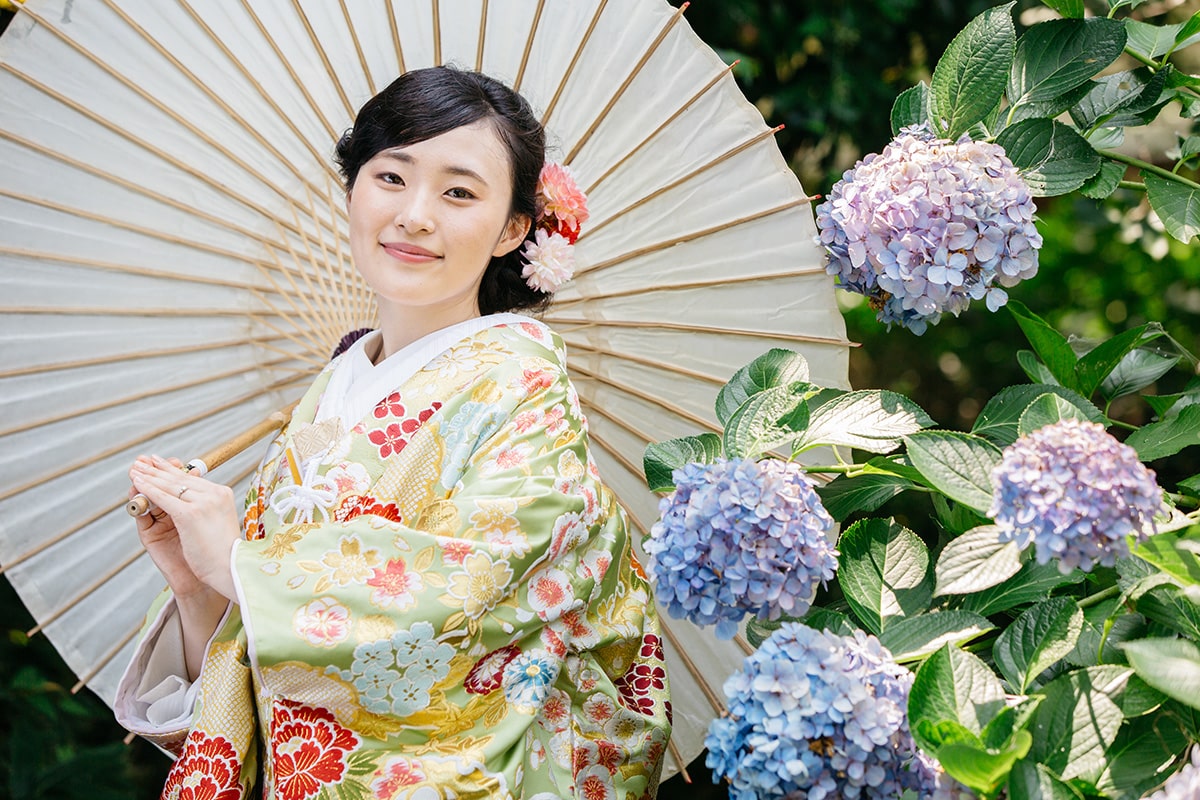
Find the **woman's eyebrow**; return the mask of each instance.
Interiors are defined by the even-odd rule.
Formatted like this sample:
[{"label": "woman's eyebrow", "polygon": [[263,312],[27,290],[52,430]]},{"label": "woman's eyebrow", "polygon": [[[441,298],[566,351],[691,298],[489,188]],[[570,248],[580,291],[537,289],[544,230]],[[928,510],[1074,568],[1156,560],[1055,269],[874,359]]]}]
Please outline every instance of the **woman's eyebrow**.
[{"label": "woman's eyebrow", "polygon": [[[449,165],[441,169],[442,172],[453,175],[470,178],[484,185],[488,185],[488,181],[479,173],[467,167],[458,165]],[[409,165],[415,164],[416,160],[409,154],[401,150],[386,150],[380,153],[381,156],[396,160]]]}]

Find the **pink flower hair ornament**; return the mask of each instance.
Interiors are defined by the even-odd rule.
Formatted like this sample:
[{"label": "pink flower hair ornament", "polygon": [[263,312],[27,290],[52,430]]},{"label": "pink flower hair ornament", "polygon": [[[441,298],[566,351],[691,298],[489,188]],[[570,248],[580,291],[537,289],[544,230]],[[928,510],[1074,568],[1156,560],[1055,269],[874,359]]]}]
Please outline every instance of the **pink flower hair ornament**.
[{"label": "pink flower hair ornament", "polygon": [[555,162],[546,162],[540,173],[537,190],[537,204],[538,214],[534,224],[534,236],[524,244],[521,253],[525,263],[521,273],[533,290],[551,294],[572,278],[575,266],[574,249],[582,225],[588,218],[585,194],[580,190],[569,168]]}]

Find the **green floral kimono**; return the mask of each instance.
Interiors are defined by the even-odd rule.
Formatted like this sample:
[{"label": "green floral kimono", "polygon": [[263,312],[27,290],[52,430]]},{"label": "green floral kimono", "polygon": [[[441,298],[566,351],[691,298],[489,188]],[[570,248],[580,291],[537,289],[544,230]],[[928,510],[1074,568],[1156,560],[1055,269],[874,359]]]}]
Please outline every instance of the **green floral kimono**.
[{"label": "green floral kimono", "polygon": [[622,513],[596,473],[576,395],[565,373],[562,341],[539,322],[509,315],[509,321],[473,333],[443,350],[345,431],[340,417],[320,414],[333,367],[318,377],[264,461],[247,497],[246,536],[231,555],[239,598],[209,646],[190,718],[176,730],[139,722],[129,707],[153,650],[160,646],[174,602],[159,600],[117,699],[121,720],[178,754],[163,797],[236,800],[260,779],[265,797],[284,798],[635,798],[654,797],[670,727],[666,671],[650,588],[634,554]]}]

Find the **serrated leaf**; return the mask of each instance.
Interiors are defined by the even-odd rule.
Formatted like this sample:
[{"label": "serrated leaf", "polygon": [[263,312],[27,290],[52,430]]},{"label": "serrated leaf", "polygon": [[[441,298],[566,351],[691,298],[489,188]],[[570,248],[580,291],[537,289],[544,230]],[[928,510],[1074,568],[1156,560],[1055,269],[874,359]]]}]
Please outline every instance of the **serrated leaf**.
[{"label": "serrated leaf", "polygon": [[995,628],[985,617],[961,610],[946,610],[931,612],[900,620],[887,628],[880,636],[880,643],[889,650],[898,664],[918,660],[947,644],[961,645]]},{"label": "serrated leaf", "polygon": [[1103,126],[1114,127],[1136,126],[1145,123],[1141,115],[1159,103],[1166,84],[1167,74],[1162,71],[1152,73],[1146,68],[1130,70],[1099,77],[1090,82],[1089,90],[1071,110],[1071,118],[1080,131]]},{"label": "serrated leaf", "polygon": [[1176,181],[1160,177],[1152,173],[1142,172],[1150,204],[1161,220],[1168,233],[1177,240],[1188,243],[1200,233],[1200,189],[1181,184]]},{"label": "serrated leaf", "polygon": [[947,496],[985,515],[992,500],[991,472],[1001,458],[1001,450],[982,437],[951,431],[921,431],[904,438],[908,455],[912,463],[933,486]]},{"label": "serrated leaf", "polygon": [[836,520],[842,520],[853,513],[870,513],[892,498],[915,485],[907,479],[890,475],[869,474],[852,477],[840,476],[823,487],[819,486],[816,490],[829,514]]},{"label": "serrated leaf", "polygon": [[1066,419],[1076,419],[1082,421],[1087,421],[1087,415],[1074,405],[1058,395],[1051,393],[1046,393],[1034,400],[1022,414],[1018,423],[1018,434],[1024,436],[1045,426]]},{"label": "serrated leaf", "polygon": [[1045,0],[1044,4],[1048,7],[1056,11],[1065,18],[1083,18],[1085,11],[1083,0]]},{"label": "serrated leaf", "polygon": [[1193,640],[1200,640],[1200,606],[1188,599],[1177,586],[1154,588],[1137,601],[1137,611],[1149,619],[1164,625]]},{"label": "serrated leaf", "polygon": [[752,395],[732,415],[726,424],[723,441],[724,450],[727,456],[752,459],[772,450],[788,445],[799,436],[807,425],[809,413],[805,395],[811,387],[805,383],[796,383],[789,386],[770,388]]},{"label": "serrated leaf", "polygon": [[[1018,301],[1010,301],[1006,306],[1018,323],[1037,356],[1047,367],[1057,383],[1075,391],[1075,365],[1078,359],[1065,336],[1060,333]],[[1039,381],[1047,384],[1052,381]]]},{"label": "serrated leaf", "polygon": [[1031,403],[1043,395],[1051,393],[1071,403],[1087,420],[1103,424],[1105,420],[1101,411],[1091,402],[1074,391],[1052,384],[1022,384],[1003,388],[986,404],[977,417],[972,430],[975,435],[981,436],[1001,447],[1009,446],[1018,438],[1020,417]]},{"label": "serrated leaf", "polygon": [[1133,545],[1133,554],[1170,575],[1184,586],[1193,586],[1200,585],[1200,558],[1181,545],[1200,542],[1200,535],[1195,527],[1183,532],[1160,533]]},{"label": "serrated leaf", "polygon": [[1076,388],[1083,396],[1091,396],[1130,351],[1149,343],[1165,335],[1165,331],[1156,323],[1150,323],[1123,332],[1101,343],[1080,357],[1075,367],[1077,383]]},{"label": "serrated leaf", "polygon": [[1012,742],[1003,748],[993,749],[964,742],[953,742],[939,748],[936,755],[939,762],[948,774],[964,785],[987,796],[992,796],[1006,781],[1015,763],[1027,754],[1032,744],[1032,737],[1027,731],[1019,731]]},{"label": "serrated leaf", "polygon": [[887,453],[899,447],[902,437],[933,424],[933,420],[915,403],[902,395],[884,390],[860,390],[843,394],[823,404],[812,412],[807,427],[794,445],[794,453],[820,446],[840,446],[856,448],[875,453]]},{"label": "serrated leaf", "polygon": [[1092,89],[1088,83],[1084,83],[1052,99],[1038,102],[1028,102],[1009,110],[1011,114],[1008,118],[1008,125],[1029,118],[1054,118],[1067,111],[1077,104]]},{"label": "serrated leaf", "polygon": [[893,621],[927,611],[932,597],[928,550],[919,537],[911,531],[889,520],[867,519],[855,524],[843,533],[838,542],[839,565],[836,577],[846,599],[855,615],[868,631],[878,635]]},{"label": "serrated leaf", "polygon": [[1200,443],[1200,405],[1190,405],[1181,409],[1178,415],[1162,421],[1148,424],[1131,433],[1124,442],[1136,450],[1140,459],[1144,461],[1151,461],[1178,453],[1183,448]]},{"label": "serrated leaf", "polygon": [[1181,639],[1154,638],[1123,642],[1122,648],[1132,667],[1147,684],[1177,701],[1200,710],[1200,648],[1193,642]]},{"label": "serrated leaf", "polygon": [[[1190,743],[1190,738],[1174,715],[1157,714],[1150,718],[1127,720],[1118,733],[1116,740],[1106,751],[1106,767],[1096,782],[1096,788],[1105,797],[1139,798],[1148,795],[1151,789],[1162,784]],[[1139,679],[1132,677],[1130,684]]]},{"label": "serrated leaf", "polygon": [[768,389],[790,386],[795,383],[809,381],[809,367],[803,356],[792,351],[780,348],[774,348],[739,369],[722,388],[718,393],[715,410],[719,421],[724,426],[737,410],[751,397]]},{"label": "serrated leaf", "polygon": [[1178,36],[1183,27],[1184,23],[1174,24],[1151,24],[1132,19],[1127,19],[1123,21],[1126,28],[1128,47],[1133,51],[1149,59],[1157,59],[1175,48]]},{"label": "serrated leaf", "polygon": [[987,616],[1043,599],[1055,589],[1065,584],[1078,583],[1084,580],[1084,574],[1077,570],[1065,576],[1060,573],[1056,564],[1052,563],[1041,565],[1031,561],[1024,564],[1019,572],[1011,578],[996,586],[964,596],[959,607]]},{"label": "serrated leaf", "polygon": [[678,438],[648,445],[643,455],[643,465],[647,483],[652,492],[671,491],[675,488],[672,476],[673,470],[681,468],[688,463],[710,463],[723,454],[721,438],[713,433],[706,433],[698,436]]},{"label": "serrated leaf", "polygon": [[1181,355],[1166,356],[1144,349],[1135,349],[1128,353],[1101,384],[1100,389],[1102,396],[1109,400],[1139,391],[1153,383],[1172,369],[1182,359]]},{"label": "serrated leaf", "polygon": [[922,81],[916,85],[906,90],[897,96],[892,108],[890,118],[893,136],[897,135],[902,128],[915,125],[932,123],[930,87]]},{"label": "serrated leaf", "polygon": [[1102,18],[1050,20],[1033,25],[1018,40],[1008,83],[1007,96],[1013,105],[1048,100],[1081,84],[1113,62],[1122,52],[1126,42],[1125,29],[1119,21]]},{"label": "serrated leaf", "polygon": [[1119,186],[1125,175],[1126,171],[1125,165],[1108,160],[1102,160],[1100,168],[1096,175],[1083,184],[1078,191],[1086,197],[1096,200],[1104,199],[1112,195]]},{"label": "serrated leaf", "polygon": [[1050,598],[1026,610],[1003,630],[994,644],[992,653],[996,664],[1016,693],[1024,694],[1033,679],[1073,650],[1082,630],[1084,614],[1072,598]]},{"label": "serrated leaf", "polygon": [[938,122],[938,132],[953,140],[985,117],[1001,99],[1014,53],[1016,36],[1012,15],[1013,2],[984,11],[973,19],[952,41],[936,64],[931,83],[933,105]]},{"label": "serrated leaf", "polygon": [[1017,763],[1010,773],[1008,785],[1008,800],[1081,800],[1082,796],[1043,765],[1028,758]]},{"label": "serrated leaf", "polygon": [[1035,196],[1057,196],[1076,190],[1098,173],[1102,159],[1092,145],[1072,128],[1060,122],[1043,118],[1035,118],[1022,121],[1006,128],[997,135],[996,141],[1006,152]]},{"label": "serrated leaf", "polygon": [[1045,697],[1035,716],[1032,730],[1034,743],[1029,756],[1068,780],[1075,778],[1094,781],[1105,767],[1104,750],[1114,742],[1123,718],[1121,710],[1113,696],[1120,693],[1132,672],[1128,667],[1096,666],[1063,675],[1048,684],[1041,692]]},{"label": "serrated leaf", "polygon": [[1039,384],[1057,385],[1057,380],[1048,368],[1041,362],[1033,351],[1027,350],[1019,350],[1016,356],[1018,364],[1032,382]]},{"label": "serrated leaf", "polygon": [[1004,708],[1004,692],[999,680],[979,657],[947,645],[926,659],[918,669],[909,694],[908,715],[910,726],[919,745],[931,752],[936,752],[936,745],[921,734],[922,722],[934,725],[944,720],[955,722],[978,736],[989,721]]},{"label": "serrated leaf", "polygon": [[996,526],[989,525],[979,527],[952,540],[944,547],[938,558],[935,568],[936,583],[934,592],[935,596],[973,593],[998,585],[1019,572],[1021,568],[1020,551],[1015,542],[1002,542],[998,536],[999,530]]},{"label": "serrated leaf", "polygon": [[951,501],[939,493],[934,493],[930,496],[936,515],[938,524],[947,535],[958,536],[970,530],[989,523],[988,518],[962,504]]}]

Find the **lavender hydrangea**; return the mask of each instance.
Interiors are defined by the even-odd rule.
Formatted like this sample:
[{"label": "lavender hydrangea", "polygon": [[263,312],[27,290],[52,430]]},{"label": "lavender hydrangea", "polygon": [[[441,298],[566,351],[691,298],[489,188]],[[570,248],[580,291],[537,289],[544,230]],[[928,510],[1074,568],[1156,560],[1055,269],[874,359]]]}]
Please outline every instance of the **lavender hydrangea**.
[{"label": "lavender hydrangea", "polygon": [[926,798],[933,789],[930,770],[924,768],[908,728],[905,708],[914,676],[896,663],[875,637],[856,630],[852,636],[840,636],[785,621],[724,685],[729,714],[712,721],[706,740],[708,766],[713,770],[714,780],[727,779],[732,800],[756,800],[781,797],[894,799],[910,788]]},{"label": "lavender hydrangea", "polygon": [[713,464],[688,464],[672,473],[677,490],[660,502],[661,519],[653,526],[644,548],[649,556],[648,572],[656,582],[656,594],[674,618],[687,618],[700,625],[716,625],[717,636],[728,639],[736,633],[738,622],[748,613],[756,613],[760,619],[773,620],[784,614],[799,616],[808,610],[820,585],[834,577],[837,554],[830,536],[833,523],[799,464],[777,460],[717,459]]},{"label": "lavender hydrangea", "polygon": [[1144,800],[1193,800],[1200,796],[1200,748],[1193,747],[1190,761],[1177,772],[1157,791],[1146,796]]},{"label": "lavender hydrangea", "polygon": [[1077,567],[1090,572],[1095,565],[1110,566],[1129,553],[1127,538],[1132,534],[1141,539],[1154,529],[1153,517],[1162,507],[1162,492],[1152,471],[1142,464],[1133,448],[1118,441],[1096,423],[1065,418],[1025,435],[1005,449],[1001,462],[992,472],[993,500],[988,516],[994,518],[1004,540],[1015,541],[1022,549],[1033,541],[1038,564],[1054,560],[1065,575]]},{"label": "lavender hydrangea", "polygon": [[925,125],[904,128],[882,153],[869,155],[846,172],[817,210],[818,242],[828,253],[827,272],[838,277],[842,289],[867,296],[882,323],[899,323],[919,335],[948,312],[957,315],[973,300],[985,299],[992,312],[1008,302],[1004,289],[1036,274],[1041,237],[1033,221],[1035,208],[1031,192],[1000,145],[961,138],[956,142],[936,138]]}]

